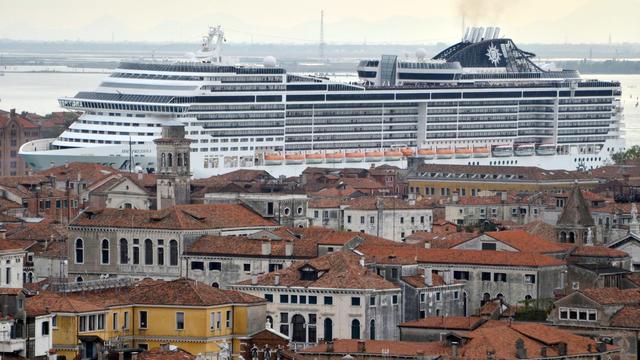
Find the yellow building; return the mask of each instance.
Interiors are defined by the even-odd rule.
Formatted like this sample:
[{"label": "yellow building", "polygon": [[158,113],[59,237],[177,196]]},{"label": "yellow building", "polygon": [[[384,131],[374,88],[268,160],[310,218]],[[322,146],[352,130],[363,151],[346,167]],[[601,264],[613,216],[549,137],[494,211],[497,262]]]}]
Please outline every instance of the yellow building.
[{"label": "yellow building", "polygon": [[129,286],[95,291],[63,293],[44,292],[27,299],[27,312],[51,312],[56,316],[53,325],[53,347],[59,355],[72,360],[78,353],[83,357],[90,357],[105,349],[128,348],[152,349],[167,344],[174,345],[193,354],[214,354],[226,347],[232,355],[240,355],[242,341],[265,329],[266,303],[264,299],[236,291],[223,290],[190,280],[182,279],[167,282],[147,279]]}]

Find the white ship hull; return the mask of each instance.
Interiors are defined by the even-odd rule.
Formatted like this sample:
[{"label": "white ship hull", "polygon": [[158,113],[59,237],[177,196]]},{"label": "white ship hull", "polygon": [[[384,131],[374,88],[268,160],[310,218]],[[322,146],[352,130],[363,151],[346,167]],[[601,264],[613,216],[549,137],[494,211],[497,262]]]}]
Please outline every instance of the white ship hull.
[{"label": "white ship hull", "polygon": [[[20,154],[34,170],[41,170],[74,162],[83,162],[98,163],[129,171],[129,164],[132,164],[131,169],[145,171],[156,167],[155,144],[131,145],[133,156],[129,155],[129,147],[124,145],[118,145],[43,151],[38,151],[38,146],[42,149],[55,139],[44,139],[25,144],[20,150]],[[607,141],[602,150],[596,153],[581,153],[576,149],[568,154],[520,156],[490,156],[483,158],[455,157],[444,159],[438,159],[416,156],[426,163],[441,164],[472,165],[501,166],[533,166],[551,170],[566,170],[589,169],[612,163],[611,154],[605,148],[619,148],[623,142],[619,141]],[[298,176],[308,167],[340,168],[362,168],[366,169],[372,166],[389,165],[407,168],[407,158],[393,159],[382,159],[375,161],[368,159],[361,159],[357,162],[349,161],[345,158],[338,161],[334,159],[314,160],[298,164],[291,164],[284,161],[277,163],[258,165],[251,163],[245,163],[237,166],[206,168],[202,166],[205,161],[205,154],[191,153],[192,174],[194,178],[202,178],[226,173],[240,169],[249,169],[264,170],[275,176]],[[241,154],[245,157],[259,157],[255,154]]]}]

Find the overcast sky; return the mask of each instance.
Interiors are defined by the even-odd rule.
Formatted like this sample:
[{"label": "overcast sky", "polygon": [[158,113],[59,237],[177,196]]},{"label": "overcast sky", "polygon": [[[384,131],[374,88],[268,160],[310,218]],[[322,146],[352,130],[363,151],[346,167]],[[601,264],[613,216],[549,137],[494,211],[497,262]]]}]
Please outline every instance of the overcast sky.
[{"label": "overcast sky", "polygon": [[192,42],[197,43],[209,25],[221,24],[225,29],[229,42],[305,43],[318,42],[320,29],[320,9],[325,10],[325,42],[330,43],[449,43],[460,38],[463,13],[468,25],[501,26],[503,35],[511,37],[520,43],[607,43],[610,35],[613,42],[640,42],[640,0],[378,0],[94,0],[0,0],[0,38],[39,40],[142,41]]}]

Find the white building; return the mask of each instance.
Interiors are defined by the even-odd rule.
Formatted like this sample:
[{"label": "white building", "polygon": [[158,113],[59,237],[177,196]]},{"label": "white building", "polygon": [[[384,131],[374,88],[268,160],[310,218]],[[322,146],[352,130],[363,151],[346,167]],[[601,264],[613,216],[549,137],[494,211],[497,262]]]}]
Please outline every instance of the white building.
[{"label": "white building", "polygon": [[382,278],[372,270],[365,267],[360,257],[351,251],[345,250],[332,253],[313,260],[295,263],[289,268],[260,276],[230,287],[268,300],[267,313],[267,322],[271,323],[276,330],[291,337],[293,343],[301,345],[315,343],[323,339],[376,339],[397,340],[399,335],[397,325],[401,322],[403,310],[402,292],[399,286]]}]

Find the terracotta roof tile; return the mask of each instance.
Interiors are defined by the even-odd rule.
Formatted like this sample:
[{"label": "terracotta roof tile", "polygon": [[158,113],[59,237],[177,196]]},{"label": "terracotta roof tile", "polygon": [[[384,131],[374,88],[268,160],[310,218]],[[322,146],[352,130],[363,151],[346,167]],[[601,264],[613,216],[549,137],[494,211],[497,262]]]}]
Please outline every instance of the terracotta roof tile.
[{"label": "terracotta roof tile", "polygon": [[[359,264],[359,256],[350,251],[338,251],[312,260],[295,262],[288,268],[262,275],[257,278],[257,285],[268,286],[275,286],[276,277],[280,278],[278,286],[289,287],[322,288],[371,289],[395,289],[399,287],[381,277],[374,272]],[[300,269],[304,267],[310,267],[314,269],[318,272],[318,276],[316,280],[306,280],[302,278]],[[252,279],[238,283],[241,285],[252,285]]]},{"label": "terracotta roof tile", "polygon": [[[419,355],[445,355],[450,354],[450,349],[440,342],[413,342],[401,341],[379,340],[362,340],[338,339],[333,341],[333,349],[332,353],[343,354],[358,354],[363,353],[358,350],[358,342],[364,342],[364,354],[397,357],[409,357],[414,358]],[[310,355],[320,353],[327,353],[327,343],[306,348],[300,351],[303,354]]]},{"label": "terracotta roof tile", "polygon": [[506,244],[522,252],[556,253],[560,253],[565,251],[567,249],[557,243],[545,240],[537,236],[530,234],[523,230],[507,230],[505,231],[499,231],[487,232],[486,235]]},{"label": "terracotta roof tile", "polygon": [[482,324],[482,318],[478,316],[467,316],[469,317],[461,316],[441,316],[439,317],[429,317],[403,323],[398,326],[401,327],[420,328],[431,329],[465,330],[472,330]]},{"label": "terracotta roof tile", "polygon": [[605,247],[601,246],[577,246],[570,251],[571,256],[597,257],[604,257],[625,258],[630,256],[629,254],[623,251],[615,249]]},{"label": "terracotta roof tile", "polygon": [[635,305],[640,303],[640,288],[627,289],[609,288],[588,288],[590,289],[579,290],[582,294],[603,305],[621,304],[626,305]]},{"label": "terracotta roof tile", "polygon": [[612,326],[621,327],[640,328],[640,306],[636,305],[631,306],[625,306],[612,316],[610,320],[610,325]]},{"label": "terracotta roof tile", "polygon": [[195,360],[197,357],[181,349],[173,350],[166,350],[159,348],[155,348],[148,351],[143,352],[138,354],[137,359],[140,360]]},{"label": "terracotta roof tile", "polygon": [[534,267],[555,266],[566,265],[565,261],[537,253],[525,252],[512,252],[481,250],[439,249],[427,249],[415,246],[407,245],[398,245],[392,248],[388,246],[377,246],[364,244],[357,249],[365,254],[368,261],[379,263],[402,263],[409,264],[417,262],[422,263],[461,264],[519,266]]},{"label": "terracotta roof tile", "polygon": [[238,204],[193,204],[189,205],[178,205],[168,209],[160,210],[112,209],[86,210],[70,223],[75,226],[130,228],[181,229],[187,230],[256,227],[268,227],[277,225],[272,221],[265,219],[258,214],[246,207]]}]

